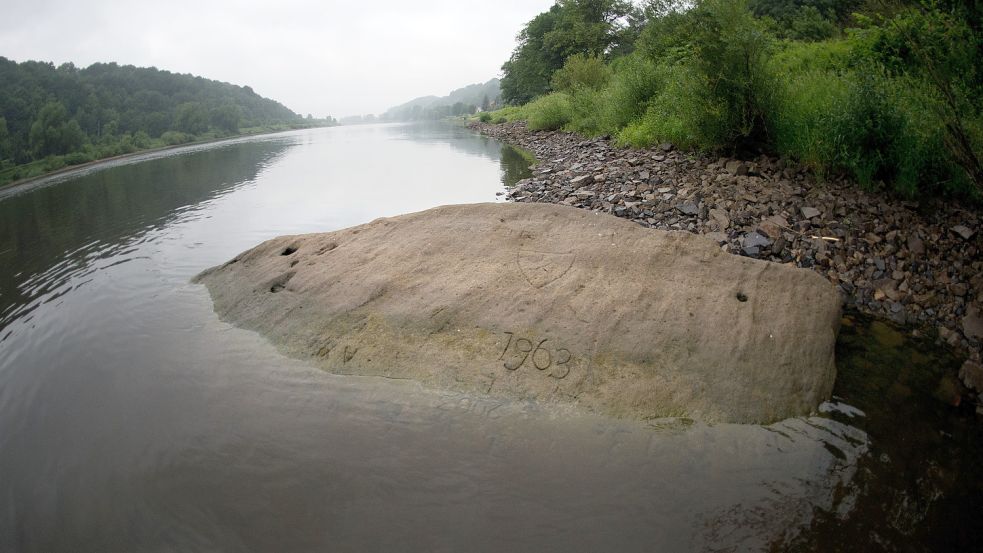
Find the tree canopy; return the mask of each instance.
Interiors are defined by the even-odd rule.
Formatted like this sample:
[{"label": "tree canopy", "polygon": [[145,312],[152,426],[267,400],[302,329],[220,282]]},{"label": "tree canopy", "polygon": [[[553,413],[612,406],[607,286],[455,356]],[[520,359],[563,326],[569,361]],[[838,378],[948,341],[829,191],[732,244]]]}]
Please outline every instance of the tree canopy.
[{"label": "tree canopy", "polygon": [[553,73],[562,68],[566,59],[575,54],[591,56],[610,56],[616,53],[623,54],[630,50],[640,17],[640,12],[629,2],[622,0],[558,0],[549,10],[538,15],[526,24],[518,36],[517,45],[510,58],[502,67],[504,75],[501,83],[503,98],[509,103],[523,103],[549,91]]},{"label": "tree canopy", "polygon": [[76,154],[85,158],[96,158],[148,146],[154,139],[169,143],[189,141],[207,134],[217,136],[236,134],[242,128],[305,124],[301,117],[278,102],[260,96],[247,86],[238,86],[191,75],[111,63],[97,63],[81,70],[69,62],[56,67],[52,63],[29,61],[18,63],[0,56],[0,167],[23,164],[53,156]]}]

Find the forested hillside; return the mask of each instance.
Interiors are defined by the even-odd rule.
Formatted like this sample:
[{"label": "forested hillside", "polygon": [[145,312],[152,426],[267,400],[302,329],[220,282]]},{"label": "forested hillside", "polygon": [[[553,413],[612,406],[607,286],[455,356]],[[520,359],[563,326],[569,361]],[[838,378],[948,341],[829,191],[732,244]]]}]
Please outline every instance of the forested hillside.
[{"label": "forested hillside", "polygon": [[501,99],[500,81],[496,77],[484,83],[472,84],[453,91],[444,97],[428,96],[417,98],[401,105],[391,108],[381,117],[385,120],[411,120],[440,119],[444,117],[471,114],[479,110],[487,110],[499,107]]},{"label": "forested hillside", "polygon": [[143,149],[252,132],[332,123],[303,118],[277,102],[260,96],[247,86],[238,86],[185,74],[177,74],[155,69],[99,63],[80,69],[69,63],[56,67],[51,63],[31,61],[19,63],[0,57],[0,183],[35,175],[61,167]]},{"label": "forested hillside", "polygon": [[564,129],[592,136],[610,135],[620,144],[642,147],[669,141],[680,147],[727,154],[764,152],[792,158],[823,175],[844,174],[867,188],[892,190],[905,196],[948,194],[979,199],[983,188],[983,4],[975,0],[652,0],[640,4],[618,0],[558,0],[550,10],[535,17],[522,29],[515,50],[503,67],[502,91],[505,100],[516,106],[482,118],[486,120],[526,119],[531,129]]}]

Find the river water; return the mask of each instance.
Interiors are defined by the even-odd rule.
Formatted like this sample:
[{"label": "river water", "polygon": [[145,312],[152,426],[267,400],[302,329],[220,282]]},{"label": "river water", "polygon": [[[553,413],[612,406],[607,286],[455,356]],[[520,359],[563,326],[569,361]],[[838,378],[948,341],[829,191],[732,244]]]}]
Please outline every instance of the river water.
[{"label": "river water", "polygon": [[930,551],[979,544],[981,435],[971,412],[949,406],[942,386],[955,361],[878,322],[852,319],[844,329],[836,397],[815,415],[764,426],[708,425],[682,420],[638,422],[612,420],[553,407],[430,391],[408,382],[331,375],[282,356],[261,337],[217,320],[204,287],[188,283],[191,276],[273,236],[335,229],[442,204],[499,201],[506,186],[528,175],[527,163],[517,151],[451,125],[376,125],[308,130],[169,151],[60,176],[26,188],[0,190],[0,551],[672,551],[841,550]]}]

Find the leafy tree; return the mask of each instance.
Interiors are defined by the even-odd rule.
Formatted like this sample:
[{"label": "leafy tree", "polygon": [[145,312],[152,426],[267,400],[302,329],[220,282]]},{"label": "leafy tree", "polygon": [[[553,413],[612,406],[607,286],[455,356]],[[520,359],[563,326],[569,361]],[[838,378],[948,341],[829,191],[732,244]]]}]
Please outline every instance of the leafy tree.
[{"label": "leafy tree", "polygon": [[236,133],[239,127],[294,125],[303,122],[300,117],[279,103],[261,97],[248,87],[241,87],[188,75],[181,75],[155,69],[99,63],[81,69],[68,62],[57,67],[50,63],[31,61],[19,63],[0,57],[0,117],[7,123],[1,156],[18,165],[53,155],[77,153],[71,160],[92,159],[164,142],[160,137],[169,132],[171,141],[215,130],[222,133]]},{"label": "leafy tree", "polygon": [[563,66],[563,57],[552,50],[545,41],[545,37],[557,26],[561,8],[560,4],[555,4],[550,10],[534,17],[522,30],[518,36],[518,44],[510,58],[502,67],[504,75],[501,81],[502,96],[506,102],[517,104],[525,103],[548,91],[552,72]]},{"label": "leafy tree", "polygon": [[186,133],[195,135],[203,133],[208,129],[209,118],[208,113],[200,103],[194,102],[186,102],[176,107],[175,114],[175,125],[178,130]]},{"label": "leafy tree", "polygon": [[29,138],[31,150],[36,158],[52,155],[64,154],[79,149],[84,141],[84,135],[77,121],[68,118],[67,110],[61,102],[52,101],[43,106],[34,122],[31,126]]},{"label": "leafy tree", "polygon": [[12,147],[11,140],[5,117],[0,116],[0,162],[10,158],[12,153]]},{"label": "leafy tree", "polygon": [[840,22],[845,21],[849,15],[863,4],[865,0],[751,0],[748,6],[757,17],[769,17],[783,25],[803,16],[803,10],[818,14],[825,19]]},{"label": "leafy tree", "polygon": [[584,88],[597,90],[604,86],[611,78],[611,70],[605,63],[601,56],[595,55],[574,54],[567,59],[563,67],[554,73],[551,86],[554,91],[571,91]]},{"label": "leafy tree", "polygon": [[593,56],[604,56],[629,49],[632,42],[626,35],[629,21],[639,21],[639,13],[630,3],[622,0],[559,0],[549,10],[538,15],[525,25],[518,37],[518,45],[507,62],[502,67],[504,75],[501,83],[503,98],[509,103],[524,103],[550,90],[550,84],[553,73],[561,68],[568,57],[577,54]]},{"label": "leafy tree", "polygon": [[[211,110],[211,124],[218,129],[227,133],[238,133],[239,129],[240,115],[239,110],[235,105],[227,104]],[[307,119],[312,119],[309,113]]]}]

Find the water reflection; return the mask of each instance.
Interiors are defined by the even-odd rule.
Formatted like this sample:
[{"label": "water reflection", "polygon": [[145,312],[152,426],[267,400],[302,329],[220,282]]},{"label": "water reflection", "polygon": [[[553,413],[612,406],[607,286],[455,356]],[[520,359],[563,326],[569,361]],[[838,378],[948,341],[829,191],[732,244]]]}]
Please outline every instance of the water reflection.
[{"label": "water reflection", "polygon": [[66,279],[97,259],[115,255],[119,246],[130,242],[134,236],[165,226],[185,209],[254,179],[263,168],[275,162],[291,145],[289,140],[244,142],[240,144],[169,156],[150,162],[119,166],[90,173],[60,185],[42,187],[0,200],[0,267],[6,268],[0,272],[0,332],[12,318],[24,315],[37,298],[63,286]]},{"label": "water reflection", "polygon": [[503,175],[503,182],[507,187],[511,187],[523,179],[529,178],[533,175],[530,166],[533,161],[530,154],[522,152],[516,148],[504,144],[501,149],[500,159]]},{"label": "water reflection", "polygon": [[830,413],[834,419],[862,430],[870,436],[870,452],[858,458],[856,478],[837,492],[837,501],[829,508],[819,510],[811,528],[789,547],[794,551],[850,551],[863,544],[863,551],[971,551],[983,544],[983,527],[977,522],[983,511],[983,428],[971,405],[953,405],[959,402],[959,386],[954,376],[960,362],[948,352],[935,346],[930,339],[916,339],[888,323],[853,314],[844,321],[836,351],[838,373],[834,394],[854,407]]},{"label": "water reflection", "polygon": [[520,180],[531,177],[532,173],[530,167],[533,161],[532,157],[509,145],[500,143],[483,135],[477,135],[461,123],[450,124],[437,121],[412,123],[393,123],[392,128],[401,139],[427,143],[438,143],[450,145],[455,149],[466,153],[500,160],[503,184],[509,188]]}]

